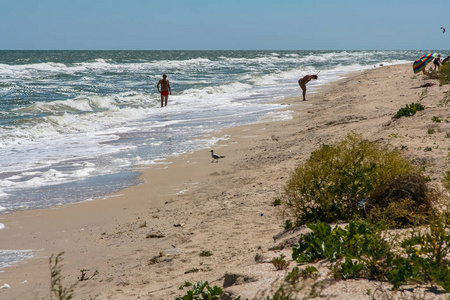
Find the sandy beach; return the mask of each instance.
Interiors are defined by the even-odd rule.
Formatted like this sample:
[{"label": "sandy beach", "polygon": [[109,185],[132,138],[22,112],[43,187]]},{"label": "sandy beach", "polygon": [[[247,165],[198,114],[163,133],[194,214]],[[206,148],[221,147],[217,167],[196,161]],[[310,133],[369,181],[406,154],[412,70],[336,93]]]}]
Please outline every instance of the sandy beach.
[{"label": "sandy beach", "polygon": [[[0,231],[2,249],[36,249],[35,257],[4,269],[0,274],[0,286],[6,284],[10,287],[0,289],[0,299],[50,299],[49,256],[63,252],[63,282],[68,286],[77,283],[74,289],[75,299],[174,299],[185,294],[188,288],[179,289],[186,282],[208,281],[212,285],[223,287],[225,274],[237,274],[239,279],[225,288],[226,293],[250,299],[263,299],[277,290],[277,284],[296,263],[292,261],[288,270],[277,271],[269,261],[283,252],[290,259],[291,250],[276,251],[270,250],[280,242],[275,236],[283,231],[280,226],[284,221],[281,208],[272,205],[273,201],[282,195],[283,189],[294,167],[308,159],[311,152],[317,149],[323,144],[333,144],[352,131],[360,134],[366,139],[392,149],[408,146],[404,153],[407,158],[421,163],[435,188],[441,189],[441,179],[449,168],[450,126],[450,89],[448,85],[440,86],[437,80],[425,80],[422,75],[413,75],[411,64],[372,68],[367,71],[353,73],[338,81],[321,87],[314,93],[307,93],[308,101],[302,101],[299,88],[299,97],[280,100],[292,116],[290,120],[270,121],[215,132],[211,135],[220,139],[213,150],[226,157],[213,164],[209,148],[169,158],[163,163],[139,168],[142,184],[121,191],[104,199],[38,210],[16,212],[0,217],[6,227]],[[372,299],[368,290],[382,289],[389,292],[390,285],[362,280],[328,281],[319,292],[326,299]],[[393,120],[392,117],[399,109],[412,102],[419,102],[426,108],[412,117]],[[422,290],[426,299],[447,298],[445,294],[436,294]],[[81,270],[87,270],[88,280],[79,281]],[[310,287],[298,293],[299,298],[311,292],[312,281]],[[438,84],[426,88],[420,87],[426,82],[434,82]],[[328,268],[322,267],[319,272],[325,279]],[[439,124],[431,120],[435,115],[444,121]],[[203,252],[210,252],[211,256],[199,256]],[[432,151],[423,151],[428,146]],[[98,274],[90,278],[97,269]]]}]

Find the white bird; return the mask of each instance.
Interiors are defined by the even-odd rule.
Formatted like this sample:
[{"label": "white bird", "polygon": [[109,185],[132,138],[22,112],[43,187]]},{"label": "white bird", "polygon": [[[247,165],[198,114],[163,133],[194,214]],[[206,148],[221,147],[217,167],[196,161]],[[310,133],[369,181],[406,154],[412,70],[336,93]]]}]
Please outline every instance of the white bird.
[{"label": "white bird", "polygon": [[213,162],[215,161],[218,162],[219,158],[225,158],[225,156],[215,154],[213,150],[209,151],[211,152],[211,155],[213,159],[212,163]]}]

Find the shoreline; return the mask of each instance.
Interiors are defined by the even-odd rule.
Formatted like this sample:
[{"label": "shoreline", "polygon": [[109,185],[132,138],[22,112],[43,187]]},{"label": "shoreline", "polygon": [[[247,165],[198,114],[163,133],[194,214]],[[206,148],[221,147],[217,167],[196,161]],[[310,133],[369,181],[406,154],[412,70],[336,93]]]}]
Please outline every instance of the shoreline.
[{"label": "shoreline", "polygon": [[[30,211],[19,211],[5,216],[8,226],[0,231],[1,243],[11,249],[42,249],[36,257],[4,269],[0,276],[0,285],[7,284],[12,288],[0,290],[0,296],[8,299],[45,298],[49,293],[48,257],[64,251],[63,279],[69,283],[77,282],[81,269],[98,270],[99,274],[95,279],[79,282],[75,289],[75,299],[137,299],[171,299],[184,293],[177,288],[185,281],[196,282],[204,279],[221,287],[224,274],[228,272],[250,273],[254,269],[259,274],[255,283],[234,287],[244,297],[254,297],[259,290],[267,289],[278,274],[270,263],[257,264],[254,259],[256,254],[263,256],[266,262],[280,254],[267,250],[275,245],[272,237],[281,231],[280,226],[283,222],[280,210],[271,204],[279,196],[294,167],[308,158],[310,153],[325,143],[334,143],[350,131],[357,131],[365,138],[385,146],[398,147],[406,142],[411,151],[405,154],[411,158],[423,154],[413,143],[428,144],[426,132],[404,134],[420,124],[411,120],[391,121],[392,112],[420,97],[422,90],[413,89],[421,80],[412,77],[409,65],[396,65],[349,74],[339,81],[319,87],[307,102],[299,101],[301,97],[284,99],[276,102],[289,104],[284,109],[292,111],[293,118],[289,120],[264,122],[221,130],[210,134],[220,138],[214,147],[214,151],[227,157],[214,164],[208,150],[198,150],[167,159],[168,168],[150,167],[142,170],[141,184],[127,188],[104,199]],[[445,170],[445,150],[442,146],[431,153],[433,160],[428,157],[428,163]],[[180,256],[163,256],[156,265],[150,263],[162,250],[180,248]],[[449,88],[433,86],[422,101],[432,101]],[[204,258],[199,256],[200,251],[211,251],[214,255]],[[431,170],[432,178],[441,176],[437,170]],[[427,104],[433,114],[437,105]],[[439,136],[445,133],[448,127],[442,127]],[[394,132],[402,138],[391,137]],[[429,119],[422,112],[423,120]]]}]

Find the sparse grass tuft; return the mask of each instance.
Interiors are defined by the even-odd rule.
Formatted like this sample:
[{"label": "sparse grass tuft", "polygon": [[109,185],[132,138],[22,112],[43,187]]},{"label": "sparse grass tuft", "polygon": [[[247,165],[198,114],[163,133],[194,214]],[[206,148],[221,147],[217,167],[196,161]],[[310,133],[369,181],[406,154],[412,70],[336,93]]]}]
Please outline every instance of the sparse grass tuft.
[{"label": "sparse grass tuft", "polygon": [[209,257],[213,255],[213,253],[209,250],[204,250],[200,252],[199,256],[202,257]]},{"label": "sparse grass tuft", "polygon": [[62,270],[61,263],[63,260],[63,256],[64,252],[60,252],[56,257],[53,255],[49,258],[49,262],[51,275],[51,298],[53,299],[54,297],[59,300],[71,300],[74,296],[74,288],[76,283],[71,285],[68,287],[64,287],[62,283],[63,278],[62,275]]},{"label": "sparse grass tuft", "polygon": [[434,122],[441,123],[442,121],[442,119],[438,118],[440,117],[434,116],[433,117],[431,120]]},{"label": "sparse grass tuft", "polygon": [[276,207],[277,206],[281,205],[282,203],[281,199],[277,198],[273,201],[272,205]]},{"label": "sparse grass tuft", "polygon": [[273,258],[271,262],[275,267],[277,270],[281,270],[285,269],[289,266],[289,262],[287,262],[284,258],[286,257],[283,254],[278,257]]},{"label": "sparse grass tuft", "polygon": [[445,188],[450,191],[450,171],[446,171],[443,181],[443,185],[444,187]]}]

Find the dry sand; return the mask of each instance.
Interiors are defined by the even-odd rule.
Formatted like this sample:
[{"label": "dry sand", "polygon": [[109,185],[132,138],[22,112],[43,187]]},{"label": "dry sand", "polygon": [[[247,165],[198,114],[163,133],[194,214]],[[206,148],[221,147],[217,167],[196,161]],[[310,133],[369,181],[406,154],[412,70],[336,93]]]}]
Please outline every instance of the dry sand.
[{"label": "dry sand", "polygon": [[[337,82],[322,87],[305,102],[300,97],[281,100],[292,116],[291,120],[272,121],[220,131],[210,135],[220,138],[213,150],[227,157],[213,164],[208,149],[169,158],[165,164],[142,168],[142,184],[124,190],[110,197],[93,201],[38,210],[17,212],[1,217],[6,227],[0,231],[1,249],[38,249],[34,258],[4,269],[0,276],[0,286],[7,284],[11,287],[0,289],[0,299],[50,299],[49,256],[65,251],[62,272],[65,287],[76,282],[74,299],[172,299],[185,294],[188,289],[178,289],[185,282],[209,281],[211,285],[223,286],[225,274],[238,274],[239,277],[227,276],[226,292],[243,298],[260,299],[272,294],[287,271],[276,271],[270,260],[284,253],[290,259],[291,250],[269,251],[279,240],[272,238],[283,230],[279,227],[284,221],[280,208],[272,205],[275,198],[279,197],[294,167],[309,158],[310,153],[322,145],[335,143],[352,130],[365,138],[390,148],[406,147],[405,156],[420,163],[438,188],[445,171],[449,169],[450,125],[450,86],[419,88],[425,82],[437,82],[412,73],[410,64],[378,68],[352,74]],[[299,298],[318,295],[330,299],[365,299],[380,298],[391,293],[389,285],[365,280],[327,281],[328,268],[319,263],[320,275],[318,279],[304,282],[305,288],[297,294]],[[409,118],[391,119],[397,110],[412,102],[420,102],[426,109]],[[416,294],[433,299],[448,296],[416,288]],[[91,277],[97,269],[99,274],[88,280],[77,282],[83,269],[89,269],[86,276]],[[175,249],[180,255],[157,257],[165,249]],[[212,256],[203,257],[199,255],[203,251],[210,251]],[[444,122],[431,122],[433,116],[440,117]],[[394,297],[404,297],[403,293],[397,292]],[[433,151],[423,151],[428,146]]]}]

